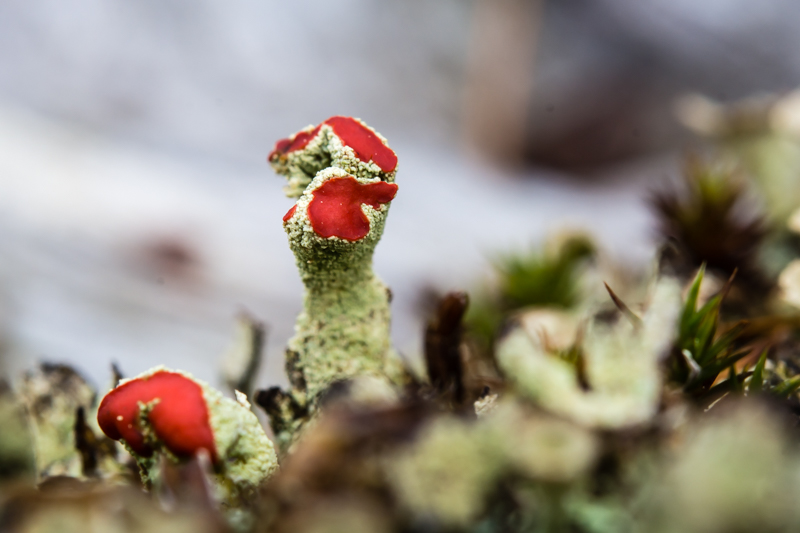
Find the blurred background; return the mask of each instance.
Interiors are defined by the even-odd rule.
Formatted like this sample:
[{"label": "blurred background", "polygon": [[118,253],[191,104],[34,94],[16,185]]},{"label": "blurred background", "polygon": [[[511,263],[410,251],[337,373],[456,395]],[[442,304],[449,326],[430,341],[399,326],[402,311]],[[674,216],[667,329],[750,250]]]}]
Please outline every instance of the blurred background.
[{"label": "blurred background", "polygon": [[158,364],[185,369],[214,383],[222,355],[233,341],[236,314],[246,310],[269,325],[267,354],[258,385],[283,384],[282,352],[300,307],[302,290],[280,221],[291,203],[265,159],[275,140],[336,114],[359,116],[389,139],[400,160],[399,193],[376,257],[376,271],[394,289],[394,342],[411,359],[421,351],[420,294],[429,289],[469,288],[489,273],[494,254],[532,246],[560,228],[588,229],[619,262],[642,266],[653,256],[654,228],[645,200],[649,192],[678,175],[683,153],[698,145],[674,117],[675,99],[692,92],[726,102],[761,93],[785,93],[800,83],[800,5],[794,0],[650,0],[346,0],[342,1],[202,0],[6,0],[0,3],[0,368],[13,375],[40,360],[73,363],[102,389],[109,385],[111,361],[129,376]]}]

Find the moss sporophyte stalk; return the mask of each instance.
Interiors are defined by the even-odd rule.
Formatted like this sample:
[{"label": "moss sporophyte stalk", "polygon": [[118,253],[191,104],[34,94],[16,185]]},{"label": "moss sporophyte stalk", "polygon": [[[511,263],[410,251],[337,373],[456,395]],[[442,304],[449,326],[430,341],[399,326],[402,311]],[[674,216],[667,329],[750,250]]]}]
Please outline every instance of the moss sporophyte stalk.
[{"label": "moss sporophyte stalk", "polygon": [[346,117],[333,117],[316,126],[311,126],[277,143],[269,158],[274,170],[288,179],[287,196],[299,199],[282,220],[305,288],[304,309],[297,319],[294,337],[289,341],[286,366],[293,390],[287,395],[280,394],[272,413],[272,424],[284,444],[298,429],[298,411],[313,415],[319,395],[335,382],[363,376],[383,378],[388,384],[402,379],[402,367],[390,344],[389,290],[372,272],[372,259],[375,248],[382,235],[390,203],[396,195],[397,158],[382,136],[357,119]]}]

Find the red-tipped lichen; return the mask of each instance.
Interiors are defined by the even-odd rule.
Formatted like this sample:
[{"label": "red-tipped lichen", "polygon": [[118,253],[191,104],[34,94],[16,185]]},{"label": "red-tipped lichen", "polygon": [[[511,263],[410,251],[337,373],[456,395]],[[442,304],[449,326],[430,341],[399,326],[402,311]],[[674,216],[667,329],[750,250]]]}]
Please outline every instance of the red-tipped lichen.
[{"label": "red-tipped lichen", "polygon": [[376,209],[392,200],[396,194],[398,185],[382,182],[362,184],[352,177],[332,178],[313,191],[313,198],[308,207],[308,216],[315,233],[323,238],[336,237],[351,241],[356,241],[366,236],[370,229],[370,222],[362,210],[362,204],[366,204]]},{"label": "red-tipped lichen", "polygon": [[318,134],[322,124],[321,124],[309,131],[302,130],[290,137],[279,140],[272,151],[268,156],[268,160],[271,161],[276,158],[291,152],[302,149]]},{"label": "red-tipped lichen", "polygon": [[350,117],[336,116],[328,119],[324,123],[332,128],[334,133],[340,138],[343,144],[352,148],[358,158],[365,162],[373,162],[384,172],[393,172],[397,165],[397,156],[381,139],[377,137],[374,131],[358,121]]},{"label": "red-tipped lichen", "polygon": [[147,414],[148,422],[158,438],[170,452],[179,457],[190,457],[203,449],[207,450],[213,461],[217,462],[217,453],[207,407],[201,386],[182,374],[164,371],[158,371],[152,375],[127,381],[109,392],[103,399],[98,410],[98,423],[107,436],[116,440],[123,439],[134,452],[143,457],[150,457],[154,450],[146,440],[140,424],[140,407],[149,404],[153,405]]},{"label": "red-tipped lichen", "polygon": [[383,173],[391,173],[396,169],[398,160],[396,155],[373,130],[358,120],[351,117],[335,116],[326,120],[313,128],[309,127],[277,142],[268,157],[268,161],[276,163],[289,154],[302,150],[318,135],[323,127],[327,126],[334,135],[340,139],[342,145],[351,148],[356,157],[364,163],[375,163]]},{"label": "red-tipped lichen", "polygon": [[289,221],[294,215],[296,211],[297,207],[296,203],[289,209],[285,215],[284,214],[283,221],[284,223]]}]

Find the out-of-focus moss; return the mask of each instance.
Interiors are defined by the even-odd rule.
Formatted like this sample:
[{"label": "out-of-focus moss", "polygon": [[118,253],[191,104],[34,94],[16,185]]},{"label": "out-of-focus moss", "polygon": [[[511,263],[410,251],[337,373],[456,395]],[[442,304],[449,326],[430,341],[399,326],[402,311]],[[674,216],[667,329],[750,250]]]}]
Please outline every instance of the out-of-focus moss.
[{"label": "out-of-focus moss", "polygon": [[580,266],[595,254],[595,247],[588,237],[582,234],[567,234],[548,243],[540,253],[530,252],[524,255],[509,255],[499,260],[494,264],[499,274],[499,287],[500,297],[509,308],[518,308],[532,306],[570,307],[577,303],[579,296],[579,289],[577,278],[580,273]]},{"label": "out-of-focus moss", "polygon": [[749,187],[745,177],[732,164],[725,164],[717,160],[707,162],[698,158],[688,158],[683,175],[683,187],[661,190],[652,196],[651,204],[658,221],[658,229],[665,241],[670,243],[670,254],[662,254],[662,263],[684,279],[689,279],[701,265],[706,264],[708,269],[726,279],[736,272],[736,284],[748,293],[761,295],[768,291],[770,284],[760,257],[768,227],[760,212],[754,210],[748,202]]},{"label": "out-of-focus moss", "polygon": [[585,266],[596,254],[595,244],[584,234],[567,233],[551,240],[540,250],[533,250],[523,253],[501,256],[494,263],[497,280],[494,286],[482,289],[473,300],[466,317],[466,322],[471,332],[486,350],[491,346],[504,319],[513,311],[529,307],[547,307],[563,309],[573,307],[579,303],[581,298],[580,276]]}]

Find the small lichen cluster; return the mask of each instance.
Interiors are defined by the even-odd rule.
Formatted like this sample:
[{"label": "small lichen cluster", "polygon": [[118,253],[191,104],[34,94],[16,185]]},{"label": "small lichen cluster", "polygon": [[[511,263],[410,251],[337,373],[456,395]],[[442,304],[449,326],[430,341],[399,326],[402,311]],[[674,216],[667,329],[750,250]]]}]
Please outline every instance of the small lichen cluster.
[{"label": "small lichen cluster", "polygon": [[497,483],[507,475],[521,475],[529,479],[555,483],[568,483],[584,475],[595,462],[598,448],[595,436],[579,426],[538,413],[513,400],[506,400],[478,423],[449,416],[436,419],[422,430],[415,443],[387,461],[387,474],[394,484],[402,504],[416,515],[434,517],[448,526],[465,527],[484,513],[486,504]]},{"label": "small lichen cluster", "polygon": [[[590,427],[617,429],[644,423],[654,415],[658,408],[662,383],[661,368],[674,338],[680,306],[680,287],[674,279],[664,278],[655,285],[650,305],[641,320],[622,317],[613,327],[596,320],[589,321],[583,334],[581,370],[585,383],[581,385],[575,364],[548,352],[547,340],[557,334],[558,327],[547,321],[529,321],[526,326],[515,329],[502,340],[497,349],[497,357],[501,368],[519,387],[520,391],[550,411]],[[578,324],[574,323],[570,345],[578,338]]]},{"label": "small lichen cluster", "polygon": [[[123,380],[104,399],[100,406],[98,418],[104,430],[109,433],[108,420],[113,419],[127,425],[127,432],[122,434],[120,440],[139,465],[144,482],[149,486],[160,483],[160,462],[162,458],[175,463],[183,461],[186,450],[175,447],[182,441],[197,440],[193,433],[209,430],[213,441],[206,444],[212,449],[190,449],[191,453],[205,452],[213,462],[216,494],[219,500],[231,507],[237,507],[253,495],[260,485],[276,471],[278,465],[275,450],[244,396],[237,401],[226,397],[205,383],[184,372],[170,370],[163,367],[157,367],[133,378]],[[156,391],[148,390],[138,393],[132,388],[147,385],[149,381],[165,375],[190,384],[201,393],[197,398],[183,392],[180,397],[174,397],[166,387]],[[187,426],[182,420],[190,412],[199,411],[205,413],[196,424]],[[134,421],[128,422],[123,415],[129,408],[121,402],[135,402],[136,416]],[[125,436],[135,437],[142,435],[143,443],[138,445],[126,441]],[[119,395],[132,391],[128,396],[115,403]],[[159,418],[157,423],[155,417],[157,408]]]},{"label": "small lichen cluster", "polygon": [[669,533],[688,531],[789,531],[800,528],[800,513],[795,500],[800,490],[800,457],[795,446],[791,445],[785,430],[771,412],[762,405],[743,405],[736,410],[702,424],[697,421],[687,431],[686,444],[677,449],[674,457],[661,463],[654,474],[661,481],[647,487],[642,496],[643,512],[649,531]]},{"label": "small lichen cluster", "polygon": [[79,476],[83,475],[83,466],[80,454],[74,445],[76,421],[79,409],[91,414],[96,398],[96,393],[80,375],[68,366],[45,364],[25,375],[21,381],[19,389],[19,396],[28,416],[38,479],[58,475]]}]

